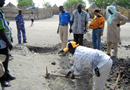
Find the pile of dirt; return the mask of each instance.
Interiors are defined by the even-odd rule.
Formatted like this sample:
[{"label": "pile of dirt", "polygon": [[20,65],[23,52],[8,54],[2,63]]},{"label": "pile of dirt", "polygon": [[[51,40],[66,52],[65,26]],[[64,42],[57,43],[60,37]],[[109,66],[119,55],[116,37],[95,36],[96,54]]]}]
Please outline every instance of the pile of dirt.
[{"label": "pile of dirt", "polygon": [[[83,46],[85,46],[89,48],[93,48],[93,43],[92,42],[87,40],[88,39],[84,39],[83,42]],[[102,42],[101,45],[101,50],[105,52],[107,51],[107,43],[106,42]],[[112,47],[112,49],[113,49],[113,48]]]},{"label": "pile of dirt", "polygon": [[112,83],[114,86],[117,77],[118,77],[119,72],[119,68],[122,67],[126,68],[125,69],[123,73],[122,73],[117,86],[117,89],[124,90],[130,90],[130,58],[126,59],[122,58],[116,59],[117,58],[113,59],[113,65],[111,70],[110,75],[107,81],[106,88],[112,89],[113,88]]}]

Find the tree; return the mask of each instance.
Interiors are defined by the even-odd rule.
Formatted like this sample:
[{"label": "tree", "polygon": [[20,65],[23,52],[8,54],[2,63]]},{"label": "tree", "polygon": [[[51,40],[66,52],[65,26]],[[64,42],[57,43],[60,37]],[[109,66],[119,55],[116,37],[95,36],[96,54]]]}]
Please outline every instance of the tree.
[{"label": "tree", "polygon": [[45,8],[51,7],[51,6],[50,2],[45,2],[43,5],[43,7],[47,7]]},{"label": "tree", "polygon": [[[105,8],[113,3],[114,0],[88,0],[89,2],[90,3],[95,2],[96,5],[101,8]],[[115,0],[116,4],[126,8],[128,8],[126,7],[130,8],[130,4],[129,0]]]},{"label": "tree", "polygon": [[86,3],[82,0],[68,0],[62,4],[64,5],[62,6],[67,7],[72,7],[75,3],[77,6],[80,2],[83,6],[84,9],[86,7]]},{"label": "tree", "polygon": [[35,6],[35,2],[34,4],[33,0],[18,0],[18,2],[17,6],[24,7],[25,6],[29,7],[30,6]]}]

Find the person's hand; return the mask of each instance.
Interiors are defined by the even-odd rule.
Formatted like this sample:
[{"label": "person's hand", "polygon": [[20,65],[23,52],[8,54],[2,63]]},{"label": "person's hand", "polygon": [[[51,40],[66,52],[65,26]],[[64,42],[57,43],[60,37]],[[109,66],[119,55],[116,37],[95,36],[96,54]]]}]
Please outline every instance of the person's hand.
[{"label": "person's hand", "polygon": [[118,27],[120,27],[120,24],[117,24]]},{"label": "person's hand", "polygon": [[7,42],[7,46],[11,51],[13,47],[13,46],[10,42],[8,44]]},{"label": "person's hand", "polygon": [[65,77],[68,78],[70,77],[71,71],[69,71]]},{"label": "person's hand", "polygon": [[64,52],[65,51],[61,50],[57,53],[59,54]]},{"label": "person's hand", "polygon": [[69,32],[72,33],[72,30],[71,27]]},{"label": "person's hand", "polygon": [[100,36],[103,36],[103,32],[102,31]]},{"label": "person's hand", "polygon": [[72,75],[71,79],[75,79],[75,75]]},{"label": "person's hand", "polygon": [[13,38],[11,36],[11,42],[13,42]]},{"label": "person's hand", "polygon": [[57,30],[57,34],[59,34],[59,30]]},{"label": "person's hand", "polygon": [[88,33],[87,32],[86,28],[84,31],[84,34]]}]

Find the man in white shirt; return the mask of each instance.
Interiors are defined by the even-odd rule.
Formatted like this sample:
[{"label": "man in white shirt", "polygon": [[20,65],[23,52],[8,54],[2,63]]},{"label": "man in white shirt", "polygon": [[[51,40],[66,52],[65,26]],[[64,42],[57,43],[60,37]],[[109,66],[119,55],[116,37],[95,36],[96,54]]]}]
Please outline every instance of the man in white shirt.
[{"label": "man in white shirt", "polygon": [[93,82],[94,82],[93,86],[93,90],[103,90],[104,87],[109,74],[112,66],[112,60],[110,58],[110,56],[109,56],[103,52],[95,49],[88,48],[83,46],[78,46],[80,45],[76,44],[76,42],[68,42],[67,45],[67,47],[60,52],[64,52],[69,51],[73,56],[74,60],[74,64],[69,72],[67,73],[66,78],[68,78],[69,77],[71,73],[73,73],[72,78],[75,78],[75,75],[80,75],[82,71],[82,68],[83,66],[88,67],[92,70],[93,70]]},{"label": "man in white shirt", "polygon": [[35,16],[33,12],[32,11],[29,17],[31,20],[31,25],[29,26],[35,25],[33,24],[35,17]]}]

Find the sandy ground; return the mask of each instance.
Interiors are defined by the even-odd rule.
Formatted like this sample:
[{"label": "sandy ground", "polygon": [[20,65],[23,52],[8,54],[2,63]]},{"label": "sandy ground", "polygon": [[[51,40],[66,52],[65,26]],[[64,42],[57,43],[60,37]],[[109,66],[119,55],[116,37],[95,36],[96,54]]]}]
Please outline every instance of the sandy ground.
[{"label": "sandy ground", "polygon": [[[7,88],[3,88],[3,90],[87,90],[92,90],[92,77],[91,73],[88,73],[84,76],[80,77],[80,79],[73,80],[69,79],[66,79],[62,77],[50,77],[50,79],[46,79],[44,78],[46,73],[46,65],[48,68],[49,73],[65,75],[69,70],[72,66],[73,62],[72,56],[68,54],[67,56],[63,57],[58,55],[57,53],[60,49],[60,39],[58,34],[56,33],[58,25],[58,16],[53,16],[52,18],[41,20],[37,20],[34,22],[34,26],[30,27],[30,21],[25,21],[26,30],[27,36],[27,44],[23,44],[19,45],[17,39],[17,33],[15,21],[10,21],[10,27],[14,30],[12,30],[14,42],[14,44],[13,42],[14,48],[11,53],[14,57],[14,59],[9,62],[9,69],[11,74],[17,78],[16,80],[9,82],[12,86]],[[130,23],[128,23],[120,28],[122,28],[121,34],[122,40],[122,45],[120,45],[119,50],[119,58],[124,58],[124,59],[129,61],[130,51],[130,47],[126,47],[130,45],[130,41],[129,43],[130,37],[129,33]],[[107,84],[105,88],[105,90],[111,90],[113,87],[115,82],[114,79],[109,82],[107,82]],[[91,30],[88,30],[90,31],[86,34],[85,34],[84,38],[89,40],[90,42],[92,37]],[[127,85],[121,84],[122,87],[117,89],[120,90],[130,90]],[[102,42],[105,43],[106,41],[106,26],[105,28],[104,35],[102,38]],[[118,73],[118,70],[119,66],[117,66],[117,67],[113,73],[112,72],[113,77],[116,77],[116,73]],[[69,40],[73,40],[73,35],[69,33]],[[53,62],[57,63],[54,65],[50,64]],[[128,85],[130,85],[129,82]],[[126,68],[129,69],[130,69],[130,68]]]}]

